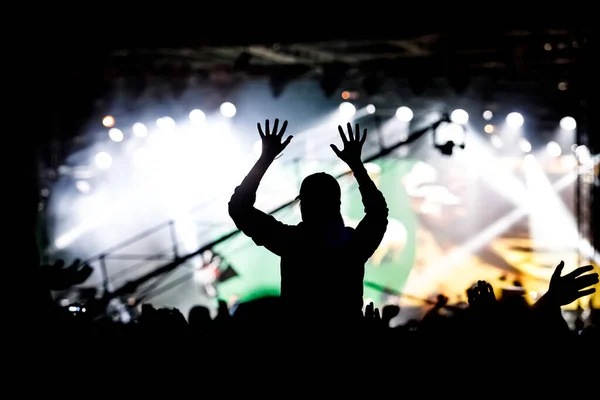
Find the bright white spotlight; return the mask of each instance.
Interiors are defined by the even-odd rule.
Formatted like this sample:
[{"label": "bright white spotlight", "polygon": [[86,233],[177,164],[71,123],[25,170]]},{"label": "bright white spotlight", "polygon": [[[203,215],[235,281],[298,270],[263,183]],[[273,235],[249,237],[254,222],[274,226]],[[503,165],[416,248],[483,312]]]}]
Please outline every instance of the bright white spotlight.
[{"label": "bright white spotlight", "polygon": [[133,124],[132,129],[134,135],[138,137],[143,137],[147,136],[148,132],[148,129],[143,123],[137,122]]},{"label": "bright white spotlight", "polygon": [[507,125],[511,128],[516,129],[520,128],[523,124],[524,123],[524,119],[522,115],[520,113],[516,112],[510,112],[506,117],[506,121]]},{"label": "bright white spotlight", "polygon": [[194,109],[189,113],[189,117],[190,121],[193,125],[200,126],[204,124],[206,120],[206,116],[204,112],[203,111],[198,109]]},{"label": "bright white spotlight", "polygon": [[487,110],[483,112],[483,118],[488,121],[492,119],[493,117],[493,112],[489,110]]},{"label": "bright white spotlight", "polygon": [[100,152],[96,154],[95,159],[95,163],[98,168],[103,169],[107,169],[111,167],[112,163],[112,158],[109,153],[104,152]]},{"label": "bright white spotlight", "polygon": [[451,121],[457,124],[463,125],[467,123],[469,119],[469,115],[468,114],[465,110],[461,109],[457,109],[452,112],[450,117]]},{"label": "bright white spotlight", "polygon": [[400,121],[405,122],[409,122],[413,119],[414,115],[413,111],[409,108],[405,106],[400,106],[396,111],[395,115]]},{"label": "bright white spotlight", "polygon": [[89,182],[85,180],[80,180],[76,181],[75,185],[78,191],[85,194],[90,192],[91,190],[91,186]]},{"label": "bright white spotlight", "polygon": [[376,112],[376,108],[373,104],[369,104],[368,106],[367,104],[366,110],[368,114],[374,114]]},{"label": "bright white spotlight", "polygon": [[577,158],[582,165],[587,165],[592,159],[591,153],[588,147],[584,145],[579,145],[581,146],[577,146],[575,150],[575,154]]},{"label": "bright white spotlight", "polygon": [[235,105],[230,102],[223,102],[220,107],[220,111],[223,116],[227,118],[231,118],[234,117],[237,111]]},{"label": "bright white spotlight", "polygon": [[347,119],[351,118],[355,115],[356,111],[356,110],[355,106],[351,103],[347,102],[342,102],[339,106],[339,111],[340,115],[343,119]]},{"label": "bright white spotlight", "polygon": [[111,128],[108,133],[111,140],[115,142],[122,142],[124,138],[123,132],[120,129],[116,128]]},{"label": "bright white spotlight", "polygon": [[501,139],[498,136],[494,135],[490,138],[492,145],[498,149],[503,147],[503,143]]},{"label": "bright white spotlight", "polygon": [[529,141],[523,138],[522,137],[519,141],[519,147],[523,152],[528,153],[532,150],[532,147]]},{"label": "bright white spotlight", "polygon": [[561,129],[569,131],[571,131],[575,130],[577,126],[576,121],[573,117],[568,116],[564,117],[560,120],[560,125]]},{"label": "bright white spotlight", "polygon": [[558,157],[562,154],[562,150],[560,145],[556,142],[555,141],[551,141],[547,144],[546,148],[549,155],[553,157]]},{"label": "bright white spotlight", "polygon": [[170,117],[166,116],[158,119],[157,120],[157,127],[162,130],[167,131],[171,131],[175,129],[176,125],[175,121]]}]

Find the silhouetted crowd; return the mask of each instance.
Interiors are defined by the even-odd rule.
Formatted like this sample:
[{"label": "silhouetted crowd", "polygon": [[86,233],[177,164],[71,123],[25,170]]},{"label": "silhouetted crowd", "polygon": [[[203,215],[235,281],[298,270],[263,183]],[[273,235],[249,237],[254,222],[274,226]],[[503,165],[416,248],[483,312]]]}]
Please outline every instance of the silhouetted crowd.
[{"label": "silhouetted crowd", "polygon": [[[540,385],[559,379],[571,369],[588,371],[588,365],[598,365],[599,338],[597,309],[585,322],[580,320],[573,331],[564,320],[561,307],[593,293],[599,278],[591,266],[583,266],[563,275],[564,262],[556,267],[547,291],[535,304],[529,305],[523,296],[497,296],[489,283],[480,280],[467,289],[468,306],[452,305],[441,295],[421,319],[397,325],[391,323],[401,310],[397,305],[387,305],[380,310],[363,302],[364,266],[379,244],[386,230],[388,211],[384,197],[371,180],[361,161],[361,150],[367,134],[348,124],[347,133],[340,127],[343,151],[332,145],[333,150],[349,167],[358,183],[365,209],[365,217],[355,229],[345,227],[340,212],[340,189],[336,179],[324,173],[313,174],[303,181],[299,194],[302,222],[295,226],[286,225],[254,207],[258,186],[268,167],[290,142],[292,138],[282,139],[288,122],[257,125],[263,144],[261,157],[235,192],[229,204],[229,214],[242,232],[281,258],[281,296],[263,298],[239,304],[234,312],[221,300],[214,318],[206,307],[193,307],[187,318],[178,310],[143,305],[139,317],[126,324],[115,320],[104,313],[108,299],[104,298],[86,305],[87,312],[75,312],[54,302],[50,292],[83,283],[92,273],[90,266],[76,262],[67,266],[62,262],[38,269],[35,310],[31,314],[44,334],[42,348],[56,364],[94,379],[117,382],[142,367],[157,372],[155,383],[150,373],[144,385],[162,385],[160,373],[194,375],[200,382],[211,372],[227,376],[232,387],[239,374],[263,376],[254,385],[274,386],[272,372],[291,375],[301,380],[308,379],[319,371],[340,380],[340,384],[369,390],[371,385],[379,387],[382,375],[394,376],[397,381],[385,380],[383,384],[434,389],[441,375],[449,375],[459,381],[486,374],[518,389],[518,380],[510,371],[545,371]],[[327,288],[336,304],[316,301],[311,294],[315,284],[310,274],[319,269],[319,285]],[[271,365],[269,374],[261,375],[266,364]],[[295,393],[294,387],[287,387],[285,394]],[[407,376],[423,380],[405,382]],[[362,373],[364,382],[356,381]],[[66,370],[53,370],[59,375]],[[507,375],[492,375],[500,371]]]}]

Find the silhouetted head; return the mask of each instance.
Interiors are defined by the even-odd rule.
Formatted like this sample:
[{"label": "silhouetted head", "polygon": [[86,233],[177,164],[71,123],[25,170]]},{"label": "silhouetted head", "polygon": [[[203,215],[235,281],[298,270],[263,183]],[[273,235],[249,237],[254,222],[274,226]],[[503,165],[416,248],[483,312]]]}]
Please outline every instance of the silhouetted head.
[{"label": "silhouetted head", "polygon": [[188,321],[189,325],[195,328],[199,328],[204,329],[212,321],[209,309],[203,306],[195,306],[190,309],[188,316]]},{"label": "silhouetted head", "polygon": [[299,197],[302,219],[304,222],[313,223],[325,223],[332,220],[337,220],[341,218],[340,210],[341,200],[341,190],[338,182],[332,175],[321,172],[310,175],[304,179],[301,185]]}]

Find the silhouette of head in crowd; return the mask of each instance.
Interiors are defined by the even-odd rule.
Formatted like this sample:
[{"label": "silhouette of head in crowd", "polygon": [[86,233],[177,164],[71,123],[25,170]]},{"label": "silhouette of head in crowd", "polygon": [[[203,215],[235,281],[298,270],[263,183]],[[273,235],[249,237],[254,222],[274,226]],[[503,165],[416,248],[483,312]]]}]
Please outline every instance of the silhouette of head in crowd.
[{"label": "silhouette of head in crowd", "polygon": [[308,176],[303,180],[297,200],[300,200],[300,207],[303,222],[313,225],[318,224],[326,224],[333,221],[342,221],[340,208],[341,202],[341,190],[338,181],[332,176],[324,172],[320,172]]}]

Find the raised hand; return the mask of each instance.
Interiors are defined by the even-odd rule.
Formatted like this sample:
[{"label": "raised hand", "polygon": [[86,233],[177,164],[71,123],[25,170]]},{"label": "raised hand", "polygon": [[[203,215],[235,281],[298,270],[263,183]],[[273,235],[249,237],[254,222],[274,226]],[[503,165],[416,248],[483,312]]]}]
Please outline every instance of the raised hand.
[{"label": "raised hand", "polygon": [[59,260],[52,265],[49,265],[41,267],[41,274],[47,286],[50,290],[65,290],[75,285],[81,284],[87,280],[94,270],[88,264],[84,263],[77,259],[72,264],[65,268],[65,263],[63,260]]},{"label": "raised hand", "polygon": [[560,276],[564,267],[564,261],[561,261],[556,268],[551,278],[548,292],[545,297],[547,297],[556,305],[562,306],[569,304],[578,299],[584,296],[594,293],[597,289],[588,287],[595,285],[599,282],[599,277],[598,273],[584,274],[591,271],[595,268],[591,265],[580,267],[565,276]]},{"label": "raised hand", "polygon": [[279,119],[275,119],[272,131],[270,128],[270,121],[265,119],[264,131],[260,123],[257,123],[258,132],[262,140],[262,150],[261,157],[273,160],[287,147],[294,136],[288,136],[285,141],[282,142],[282,137],[286,130],[288,122],[287,120],[284,121],[279,131],[278,132]]},{"label": "raised hand", "polygon": [[493,288],[490,284],[485,281],[480,280],[474,285],[467,290],[468,304],[469,302],[470,307],[479,311],[485,310],[495,303],[496,303],[496,299]]},{"label": "raised hand", "polygon": [[384,328],[384,323],[381,317],[379,309],[375,307],[373,302],[371,302],[365,307],[364,318],[367,327],[374,328]]},{"label": "raised hand", "polygon": [[356,124],[353,132],[351,123],[347,123],[348,139],[343,130],[342,126],[338,126],[338,130],[344,146],[343,150],[339,150],[336,145],[332,144],[330,145],[332,149],[338,157],[352,168],[354,166],[362,163],[361,156],[362,148],[367,136],[367,131],[365,128],[361,138],[359,124]]}]

